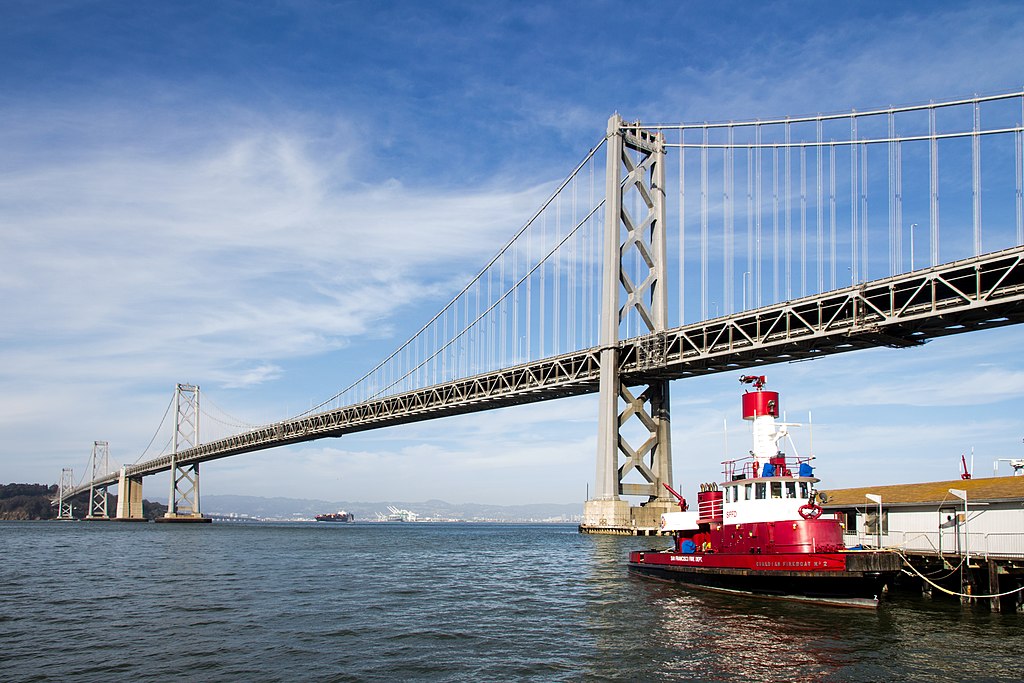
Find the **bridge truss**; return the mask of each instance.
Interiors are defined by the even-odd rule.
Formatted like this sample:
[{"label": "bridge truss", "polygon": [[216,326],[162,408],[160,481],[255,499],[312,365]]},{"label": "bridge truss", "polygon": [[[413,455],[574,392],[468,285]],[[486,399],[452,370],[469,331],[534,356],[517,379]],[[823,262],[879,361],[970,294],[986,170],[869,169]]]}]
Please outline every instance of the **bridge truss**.
[{"label": "bridge truss", "polygon": [[[918,346],[934,338],[1024,322],[1024,246],[997,252],[736,314],[621,341],[618,345],[619,371],[624,383],[633,386],[660,379],[675,379],[744,369],[773,363],[794,361],[878,346],[901,348]],[[600,349],[593,348],[486,374],[277,423],[183,450],[175,456],[178,464],[196,463],[291,444],[395,425],[597,392],[600,384]],[[171,469],[171,454],[125,468],[129,476],[149,475]],[[117,483],[116,472],[71,492]]]}]

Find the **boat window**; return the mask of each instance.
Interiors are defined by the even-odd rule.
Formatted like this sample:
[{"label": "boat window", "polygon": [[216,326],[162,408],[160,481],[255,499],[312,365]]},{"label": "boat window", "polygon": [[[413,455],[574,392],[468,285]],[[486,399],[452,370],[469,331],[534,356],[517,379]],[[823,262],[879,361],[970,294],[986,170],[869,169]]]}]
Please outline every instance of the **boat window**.
[{"label": "boat window", "polygon": [[785,489],[786,491],[785,496],[787,498],[796,498],[796,482],[785,482]]},{"label": "boat window", "polygon": [[755,495],[756,499],[766,499],[766,483],[757,483],[755,486]]},{"label": "boat window", "polygon": [[731,493],[732,487],[725,487],[723,490],[723,501],[727,503],[731,501]]},{"label": "boat window", "polygon": [[771,498],[782,498],[782,482],[775,481],[777,482],[771,482]]},{"label": "boat window", "polygon": [[805,499],[809,498],[809,491],[807,482],[799,482],[800,498]]},{"label": "boat window", "polygon": [[753,498],[752,484],[747,483],[744,488],[744,500],[752,500]]}]

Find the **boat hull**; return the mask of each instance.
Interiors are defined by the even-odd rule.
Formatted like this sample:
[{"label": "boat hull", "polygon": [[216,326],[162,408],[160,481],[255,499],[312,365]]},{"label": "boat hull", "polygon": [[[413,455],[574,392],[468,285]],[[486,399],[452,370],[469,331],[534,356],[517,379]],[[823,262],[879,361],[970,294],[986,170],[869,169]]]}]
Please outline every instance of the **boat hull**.
[{"label": "boat hull", "polygon": [[878,553],[779,554],[775,555],[685,554],[654,551],[631,553],[629,568],[633,573],[659,579],[679,582],[699,588],[722,592],[846,607],[875,608],[886,586],[899,571],[899,558],[892,553]]}]

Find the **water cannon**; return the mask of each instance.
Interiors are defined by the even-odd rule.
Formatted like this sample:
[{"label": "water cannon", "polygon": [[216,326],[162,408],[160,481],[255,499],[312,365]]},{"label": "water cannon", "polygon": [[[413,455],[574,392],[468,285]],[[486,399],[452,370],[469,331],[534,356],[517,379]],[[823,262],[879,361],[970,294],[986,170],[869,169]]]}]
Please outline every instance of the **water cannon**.
[{"label": "water cannon", "polygon": [[677,499],[679,507],[681,512],[686,512],[688,509],[688,505],[685,499],[667,483],[663,482],[663,486]]},{"label": "water cannon", "polygon": [[970,471],[968,468],[965,457],[965,453],[961,455],[962,466],[961,479],[964,480],[969,480],[972,478],[973,462],[973,451],[972,454],[972,467]]},{"label": "water cannon", "polygon": [[739,379],[740,383],[745,384],[752,384],[756,391],[761,391],[766,383],[766,376],[743,375]]}]

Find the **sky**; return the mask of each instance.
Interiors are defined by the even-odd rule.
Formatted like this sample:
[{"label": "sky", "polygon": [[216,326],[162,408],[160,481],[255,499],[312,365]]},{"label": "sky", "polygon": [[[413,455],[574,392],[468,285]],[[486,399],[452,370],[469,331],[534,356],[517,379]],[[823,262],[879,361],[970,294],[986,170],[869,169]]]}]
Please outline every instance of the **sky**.
[{"label": "sky", "polygon": [[[603,134],[609,115],[655,122],[738,120],[874,108],[1017,90],[1024,72],[1024,7],[1015,2],[958,3],[676,2],[230,2],[6,1],[0,13],[0,482],[57,483],[62,466],[84,475],[94,440],[108,440],[113,461],[130,464],[145,454],[178,381],[201,385],[204,405],[242,423],[261,424],[291,416],[329,397],[387,354],[430,317],[506,242]],[[993,459],[1022,456],[1024,365],[1018,352],[1023,331],[1014,327],[937,340],[920,349],[863,351],[766,370],[791,421],[812,412],[814,427],[797,434],[797,448],[815,453],[826,485],[838,487],[958,478],[961,454],[975,455],[977,476],[991,476]],[[330,501],[583,502],[595,476],[597,397],[589,396],[396,427],[230,458],[203,465],[202,493],[317,498]],[[718,477],[726,446],[746,452],[735,373],[672,383],[675,482],[685,491]],[[166,500],[167,476],[146,478],[145,497]]]}]

